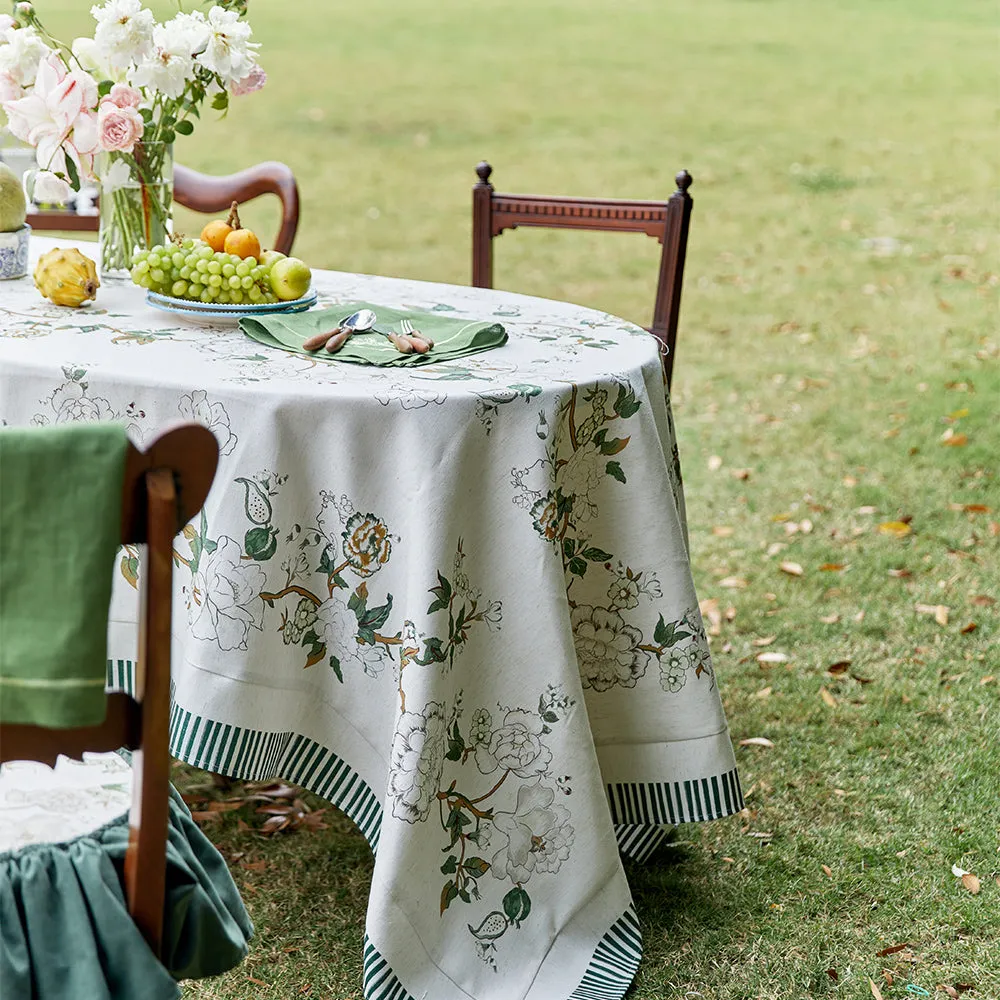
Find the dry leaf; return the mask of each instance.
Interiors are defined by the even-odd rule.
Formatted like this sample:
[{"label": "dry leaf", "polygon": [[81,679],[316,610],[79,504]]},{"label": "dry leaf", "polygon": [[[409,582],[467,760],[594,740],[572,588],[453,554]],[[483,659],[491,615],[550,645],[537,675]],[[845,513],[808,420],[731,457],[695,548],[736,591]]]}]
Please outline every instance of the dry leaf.
[{"label": "dry leaf", "polygon": [[936,622],[943,627],[948,624],[949,616],[949,607],[942,605],[930,605],[917,603],[915,606],[916,611],[921,614],[929,614],[934,616]]},{"label": "dry leaf", "polygon": [[857,485],[857,479],[852,476],[847,476],[843,478],[842,482],[845,487],[852,488]]},{"label": "dry leaf", "polygon": [[202,823],[216,821],[221,818],[222,813],[215,811],[191,811],[191,818],[197,823]]},{"label": "dry leaf", "polygon": [[753,737],[751,738],[746,738],[739,741],[739,746],[757,746],[767,748],[774,748],[774,743],[768,739],[763,737]]},{"label": "dry leaf", "polygon": [[852,673],[851,678],[860,684],[865,685],[873,683],[873,679],[865,677]]},{"label": "dry leaf", "polygon": [[751,645],[757,647],[765,647],[772,644],[776,638],[775,634],[770,636],[756,638],[751,641]]},{"label": "dry leaf", "polygon": [[837,706],[837,701],[833,695],[824,687],[820,687],[820,695],[822,699],[827,706],[832,708]]},{"label": "dry leaf", "polygon": [[731,537],[734,533],[734,527],[718,525],[713,527],[712,530],[713,535],[720,537]]},{"label": "dry leaf", "polygon": [[711,455],[708,459],[707,464],[709,471],[717,471],[722,467],[723,461],[720,455]]},{"label": "dry leaf", "polygon": [[890,568],[888,572],[889,576],[896,578],[906,578],[912,575],[910,571],[904,568]]},{"label": "dry leaf", "polygon": [[838,974],[836,969],[831,967],[826,970],[826,973],[830,979],[836,982],[839,978]]},{"label": "dry leaf", "polygon": [[950,510],[971,513],[990,513],[992,509],[988,506],[983,504],[973,504],[952,502],[947,505]]},{"label": "dry leaf", "polygon": [[745,578],[733,576],[729,576],[719,581],[719,586],[726,589],[744,589],[748,586],[748,582]]},{"label": "dry leaf", "polygon": [[833,663],[827,668],[828,672],[835,675],[841,674],[846,672],[850,666],[852,661],[849,659],[844,659]]},{"label": "dry leaf", "polygon": [[779,567],[781,571],[789,575],[796,576],[803,576],[803,569],[801,565],[795,562],[789,561],[781,562]]},{"label": "dry leaf", "polygon": [[939,984],[937,988],[944,992],[951,998],[958,998],[960,995],[958,991],[951,986],[944,984]]},{"label": "dry leaf", "polygon": [[820,616],[819,620],[825,624],[837,624],[840,620],[840,615],[836,613],[828,615]]},{"label": "dry leaf", "polygon": [[908,942],[904,942],[883,949],[875,953],[876,957],[883,958],[901,951],[908,947]]},{"label": "dry leaf", "polygon": [[961,634],[968,634],[976,630],[978,626],[975,622],[970,622],[960,629]]},{"label": "dry leaf", "polygon": [[845,569],[845,564],[835,563],[824,563],[819,567],[820,571],[827,572],[838,572]]},{"label": "dry leaf", "polygon": [[699,602],[699,609],[704,619],[708,619],[709,625],[708,634],[714,636],[721,635],[721,626],[722,618],[719,608],[719,602],[717,598],[705,599]]},{"label": "dry leaf", "polygon": [[730,474],[732,477],[738,480],[744,481],[749,479],[751,474],[751,469],[742,468],[740,469],[731,469]]},{"label": "dry leaf", "polygon": [[975,595],[971,600],[971,604],[978,606],[990,606],[996,603],[996,599],[993,598],[986,595]]},{"label": "dry leaf", "polygon": [[995,675],[989,675],[981,678],[979,682],[980,686],[983,686],[995,682]]},{"label": "dry leaf", "polygon": [[853,620],[858,623],[862,622],[866,616],[866,612],[863,608],[853,616]]},{"label": "dry leaf", "polygon": [[979,894],[981,885],[979,878],[974,874],[970,872],[965,872],[961,877],[962,885],[972,894]]},{"label": "dry leaf", "polygon": [[824,864],[821,867],[823,871],[828,877],[832,879],[833,875],[831,868],[828,865]]},{"label": "dry leaf", "polygon": [[871,992],[874,1000],[884,1000],[883,995],[878,987],[870,977],[868,980]]},{"label": "dry leaf", "polygon": [[887,534],[896,537],[903,537],[909,534],[912,530],[909,523],[902,521],[890,521],[878,524],[878,531],[883,534]]},{"label": "dry leaf", "polygon": [[758,699],[764,699],[770,696],[772,692],[772,687],[768,686],[756,692],[753,696]]},{"label": "dry leaf", "polygon": [[953,429],[949,427],[942,436],[941,441],[942,445],[957,447],[966,445],[968,441],[968,436],[964,433],[955,433]]},{"label": "dry leaf", "polygon": [[785,543],[779,542],[774,542],[769,545],[766,553],[769,558],[774,556],[789,546]]},{"label": "dry leaf", "polygon": [[873,505],[864,505],[857,508],[856,511],[859,514],[865,515],[869,515],[873,514],[877,512],[877,507]]},{"label": "dry leaf", "polygon": [[781,512],[777,514],[772,516],[771,520],[776,523],[780,523],[785,522],[791,519],[792,513],[787,511],[785,512]]},{"label": "dry leaf", "polygon": [[775,664],[788,662],[789,658],[787,655],[781,652],[763,652],[756,656],[757,662],[764,664]]}]

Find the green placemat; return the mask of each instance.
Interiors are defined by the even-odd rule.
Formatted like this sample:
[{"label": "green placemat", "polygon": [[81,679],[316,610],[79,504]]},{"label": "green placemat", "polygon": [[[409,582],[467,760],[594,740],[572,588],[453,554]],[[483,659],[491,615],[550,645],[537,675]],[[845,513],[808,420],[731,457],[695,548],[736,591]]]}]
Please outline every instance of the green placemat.
[{"label": "green placemat", "polygon": [[34,429],[8,428],[0,429],[0,718],[5,722],[61,728],[99,724],[105,716],[106,636],[115,555],[121,536],[121,506],[127,437],[123,426],[109,422]]},{"label": "green placemat", "polygon": [[[507,333],[501,324],[441,316],[437,314],[394,309],[366,302],[346,302],[331,308],[292,314],[275,314],[241,318],[240,327],[249,336],[260,343],[326,362],[341,362],[379,366],[420,366],[497,348],[507,343]],[[335,355],[322,350],[314,352],[304,351],[301,345],[310,337],[324,330],[333,330],[341,320],[364,307],[373,310],[377,318],[374,330],[353,335]],[[404,317],[435,342],[428,354],[401,354],[385,336],[388,332],[401,333],[400,322]]]}]

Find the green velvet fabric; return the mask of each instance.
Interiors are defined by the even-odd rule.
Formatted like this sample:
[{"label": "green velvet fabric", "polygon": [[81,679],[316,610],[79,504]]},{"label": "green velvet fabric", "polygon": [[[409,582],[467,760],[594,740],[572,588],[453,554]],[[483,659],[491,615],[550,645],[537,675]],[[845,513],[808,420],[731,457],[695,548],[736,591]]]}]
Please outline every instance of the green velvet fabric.
[{"label": "green velvet fabric", "polygon": [[[328,309],[286,314],[280,313],[241,318],[240,327],[245,333],[260,343],[326,362],[337,363],[342,362],[378,366],[415,367],[465,356],[499,347],[506,343],[508,335],[500,323],[471,321],[437,313],[395,309],[364,302],[347,302]],[[353,335],[334,355],[323,350],[308,352],[302,349],[303,342],[321,331],[334,329],[341,320],[363,308],[374,310],[377,319],[374,330]],[[415,329],[430,337],[435,344],[427,354],[401,354],[384,334],[401,332],[400,321],[408,318]]]},{"label": "green velvet fabric", "polygon": [[45,428],[3,428],[0,432],[0,721],[57,728],[99,724],[105,716],[106,635],[115,555],[121,536],[121,499],[127,441],[124,426],[110,423],[84,423]]},{"label": "green velvet fabric", "polygon": [[123,864],[128,841],[128,823],[125,815],[88,835],[64,844],[38,844],[0,855],[0,997],[21,1000],[168,1000],[181,996],[176,980],[215,976],[237,965],[245,956],[253,928],[222,856],[195,824],[175,791],[170,806],[164,939],[162,962],[153,954],[128,913],[123,886]]}]

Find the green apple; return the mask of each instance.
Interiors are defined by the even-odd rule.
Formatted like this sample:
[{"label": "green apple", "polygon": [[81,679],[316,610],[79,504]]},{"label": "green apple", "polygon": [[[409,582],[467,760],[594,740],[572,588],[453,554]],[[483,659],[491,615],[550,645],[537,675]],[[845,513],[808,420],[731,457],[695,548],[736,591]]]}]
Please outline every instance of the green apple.
[{"label": "green apple", "polygon": [[302,260],[292,257],[285,257],[275,262],[268,273],[273,292],[281,300],[291,300],[303,297],[309,289],[311,282],[311,270]]},{"label": "green apple", "polygon": [[0,162],[0,232],[12,232],[21,228],[25,222],[26,214],[26,199],[20,180],[6,164]]},{"label": "green apple", "polygon": [[265,268],[269,268],[276,262],[282,259],[286,259],[286,255],[276,250],[273,249],[264,251],[260,256],[259,261]]}]

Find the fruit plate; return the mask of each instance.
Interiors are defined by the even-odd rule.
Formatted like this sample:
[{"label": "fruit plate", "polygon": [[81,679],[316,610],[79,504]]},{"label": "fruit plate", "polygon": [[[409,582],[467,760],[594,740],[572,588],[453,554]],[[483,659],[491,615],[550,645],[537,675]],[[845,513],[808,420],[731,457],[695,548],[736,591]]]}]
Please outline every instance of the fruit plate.
[{"label": "fruit plate", "polygon": [[303,297],[293,300],[285,300],[272,303],[223,304],[215,302],[204,303],[200,301],[163,295],[149,290],[146,296],[147,302],[154,307],[168,311],[177,311],[231,315],[238,318],[245,315],[266,314],[285,312],[300,312],[306,310],[317,302],[317,294],[313,289]]}]

